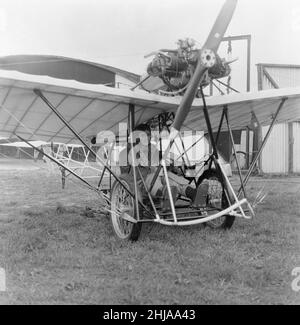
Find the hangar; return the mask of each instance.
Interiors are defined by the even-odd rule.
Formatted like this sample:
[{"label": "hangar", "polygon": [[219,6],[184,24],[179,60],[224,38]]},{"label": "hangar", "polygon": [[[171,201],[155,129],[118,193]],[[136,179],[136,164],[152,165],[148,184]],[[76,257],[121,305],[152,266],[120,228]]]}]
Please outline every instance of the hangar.
[{"label": "hangar", "polygon": [[118,88],[122,88],[134,85],[140,81],[140,76],[136,74],[120,69],[106,65],[101,64],[68,57],[49,55],[12,55],[0,57],[0,69],[5,70],[16,71],[28,74],[45,76],[49,76],[58,79],[73,80],[84,83],[93,84],[99,84]]},{"label": "hangar", "polygon": [[[264,173],[276,173],[283,174],[300,173],[300,121],[299,121],[276,125],[270,138],[268,143],[264,149],[260,163],[261,169]],[[257,64],[258,74],[258,89],[261,90],[296,87],[300,85],[300,65],[274,64]],[[263,136],[266,134],[267,130],[264,126],[261,131]]]}]

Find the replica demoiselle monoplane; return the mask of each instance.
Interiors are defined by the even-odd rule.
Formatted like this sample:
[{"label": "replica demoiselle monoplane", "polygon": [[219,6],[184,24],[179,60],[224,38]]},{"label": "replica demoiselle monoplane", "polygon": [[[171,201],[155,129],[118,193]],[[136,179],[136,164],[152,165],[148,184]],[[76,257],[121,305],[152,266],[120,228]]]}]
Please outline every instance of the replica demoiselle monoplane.
[{"label": "replica demoiselle monoplane", "polygon": [[[142,224],[153,222],[169,226],[188,226],[200,224],[208,224],[216,228],[230,229],[237,217],[251,219],[255,214],[246,194],[246,186],[256,164],[275,124],[300,119],[300,88],[282,89],[212,97],[204,96],[203,88],[209,84],[210,80],[222,78],[229,75],[231,62],[221,59],[218,54],[218,50],[233,16],[238,0],[227,0],[222,9],[202,49],[195,49],[192,40],[179,41],[178,50],[161,50],[152,54],[154,58],[147,68],[148,76],[132,89],[120,89],[99,85],[84,84],[73,81],[60,80],[37,76],[30,76],[0,71],[0,135],[7,138],[16,138],[32,146],[32,140],[70,144],[80,143],[103,166],[96,187],[58,159],[44,152],[53,161],[101,197],[99,201],[103,209],[109,212],[115,234],[122,240],[137,240],[141,231]],[[146,181],[139,165],[134,163],[137,158],[132,154],[132,165],[129,173],[118,174],[112,166],[109,157],[103,158],[91,147],[91,139],[104,130],[118,132],[120,123],[128,122],[129,127],[125,134],[132,146],[134,145],[133,132],[138,125],[157,125],[160,131],[166,128],[169,132],[168,143],[165,150],[160,152],[159,163],[149,185]],[[233,145],[233,130],[239,130],[249,125],[254,114],[262,125],[269,125],[269,130],[245,178],[238,167],[241,184],[239,191],[235,191],[221,163],[217,147],[222,131],[228,131]],[[191,176],[188,172],[196,167],[183,163],[180,169],[181,176],[195,185],[195,195],[191,197],[174,197],[170,185],[167,162],[171,149],[181,137],[182,130],[204,131],[208,136],[211,146],[211,153],[204,163],[204,168],[200,175]],[[152,77],[161,80],[164,86],[160,93],[148,93],[137,88],[146,88],[145,83]],[[155,198],[151,193],[159,178],[164,178],[166,198]],[[163,209],[160,200],[167,199],[169,203],[169,210]],[[110,180],[107,188],[102,186],[105,178]],[[188,150],[183,149],[182,157],[186,155]],[[118,145],[118,137],[112,145]]]}]

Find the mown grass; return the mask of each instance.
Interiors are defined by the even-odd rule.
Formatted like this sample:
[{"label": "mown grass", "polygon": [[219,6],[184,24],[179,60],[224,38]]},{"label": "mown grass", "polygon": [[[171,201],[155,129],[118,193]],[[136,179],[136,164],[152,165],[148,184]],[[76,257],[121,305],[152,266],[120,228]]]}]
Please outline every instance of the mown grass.
[{"label": "mown grass", "polygon": [[[201,226],[185,228],[170,228],[157,225],[144,226],[139,242],[133,244],[120,242],[113,236],[109,219],[100,213],[93,218],[87,218],[84,212],[86,206],[97,208],[97,198],[87,190],[68,183],[65,191],[61,191],[60,178],[41,171],[33,172],[20,171],[16,173],[8,172],[0,172],[0,182],[2,197],[0,212],[0,266],[6,268],[7,278],[7,293],[0,293],[0,303],[7,304],[300,304],[299,295],[291,290],[292,270],[300,264],[299,252],[300,208],[300,181],[291,185],[288,180],[271,182],[272,190],[263,203],[258,207],[257,218],[251,222],[238,220],[230,232],[215,231]],[[254,198],[264,181],[258,179],[250,184],[250,195]]]}]

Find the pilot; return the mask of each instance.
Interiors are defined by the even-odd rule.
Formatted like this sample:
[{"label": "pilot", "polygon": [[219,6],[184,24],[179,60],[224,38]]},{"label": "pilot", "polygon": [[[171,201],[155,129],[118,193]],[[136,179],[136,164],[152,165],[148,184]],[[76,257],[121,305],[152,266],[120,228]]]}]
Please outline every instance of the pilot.
[{"label": "pilot", "polygon": [[[132,154],[131,150],[133,150],[137,165],[138,165],[145,181],[147,188],[150,188],[152,180],[159,165],[160,159],[159,151],[155,145],[151,143],[151,133],[150,128],[146,125],[141,125],[134,130],[134,134],[137,139],[136,143],[132,149],[126,148],[121,152],[119,157],[121,173],[132,173]],[[176,201],[179,195],[191,199],[193,202],[196,191],[195,187],[186,179],[182,176],[177,175],[169,166],[168,175],[171,191],[174,202]],[[151,192],[151,196],[154,198],[162,198],[163,202],[162,210],[169,210],[170,206],[170,202],[164,175],[160,175],[156,181]],[[143,142],[141,139],[146,137]]]}]

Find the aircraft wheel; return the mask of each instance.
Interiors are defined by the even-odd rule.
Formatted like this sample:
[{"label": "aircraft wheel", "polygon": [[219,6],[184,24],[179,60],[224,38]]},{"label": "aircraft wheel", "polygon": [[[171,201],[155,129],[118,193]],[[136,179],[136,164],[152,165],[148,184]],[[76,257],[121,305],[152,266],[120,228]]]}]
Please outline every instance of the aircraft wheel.
[{"label": "aircraft wheel", "polygon": [[[225,192],[224,187],[221,176],[219,175],[215,169],[205,171],[198,181],[197,187],[201,185],[204,181],[208,182],[209,186],[207,198],[207,206],[211,208],[215,208],[225,210],[229,205],[227,201]],[[214,229],[229,229],[234,225],[235,217],[227,215],[209,222],[205,224]]]},{"label": "aircraft wheel", "polygon": [[[133,223],[126,220],[121,216],[121,212],[126,212],[126,214],[132,218],[136,219],[136,216],[134,200],[128,192],[124,188],[119,182],[115,181],[112,187],[111,194],[111,221],[113,230],[117,238],[121,240],[137,241],[140,235],[142,224],[140,223]],[[121,182],[125,185],[128,190],[134,193],[134,185],[131,179],[127,175],[120,177]]]},{"label": "aircraft wheel", "polygon": [[[247,169],[246,163],[247,159],[247,153],[241,151],[237,151],[236,153],[238,162],[240,167],[242,171],[243,170]],[[234,154],[232,154],[230,161],[231,166],[234,171],[237,171],[238,169],[236,161],[236,158]]]}]

